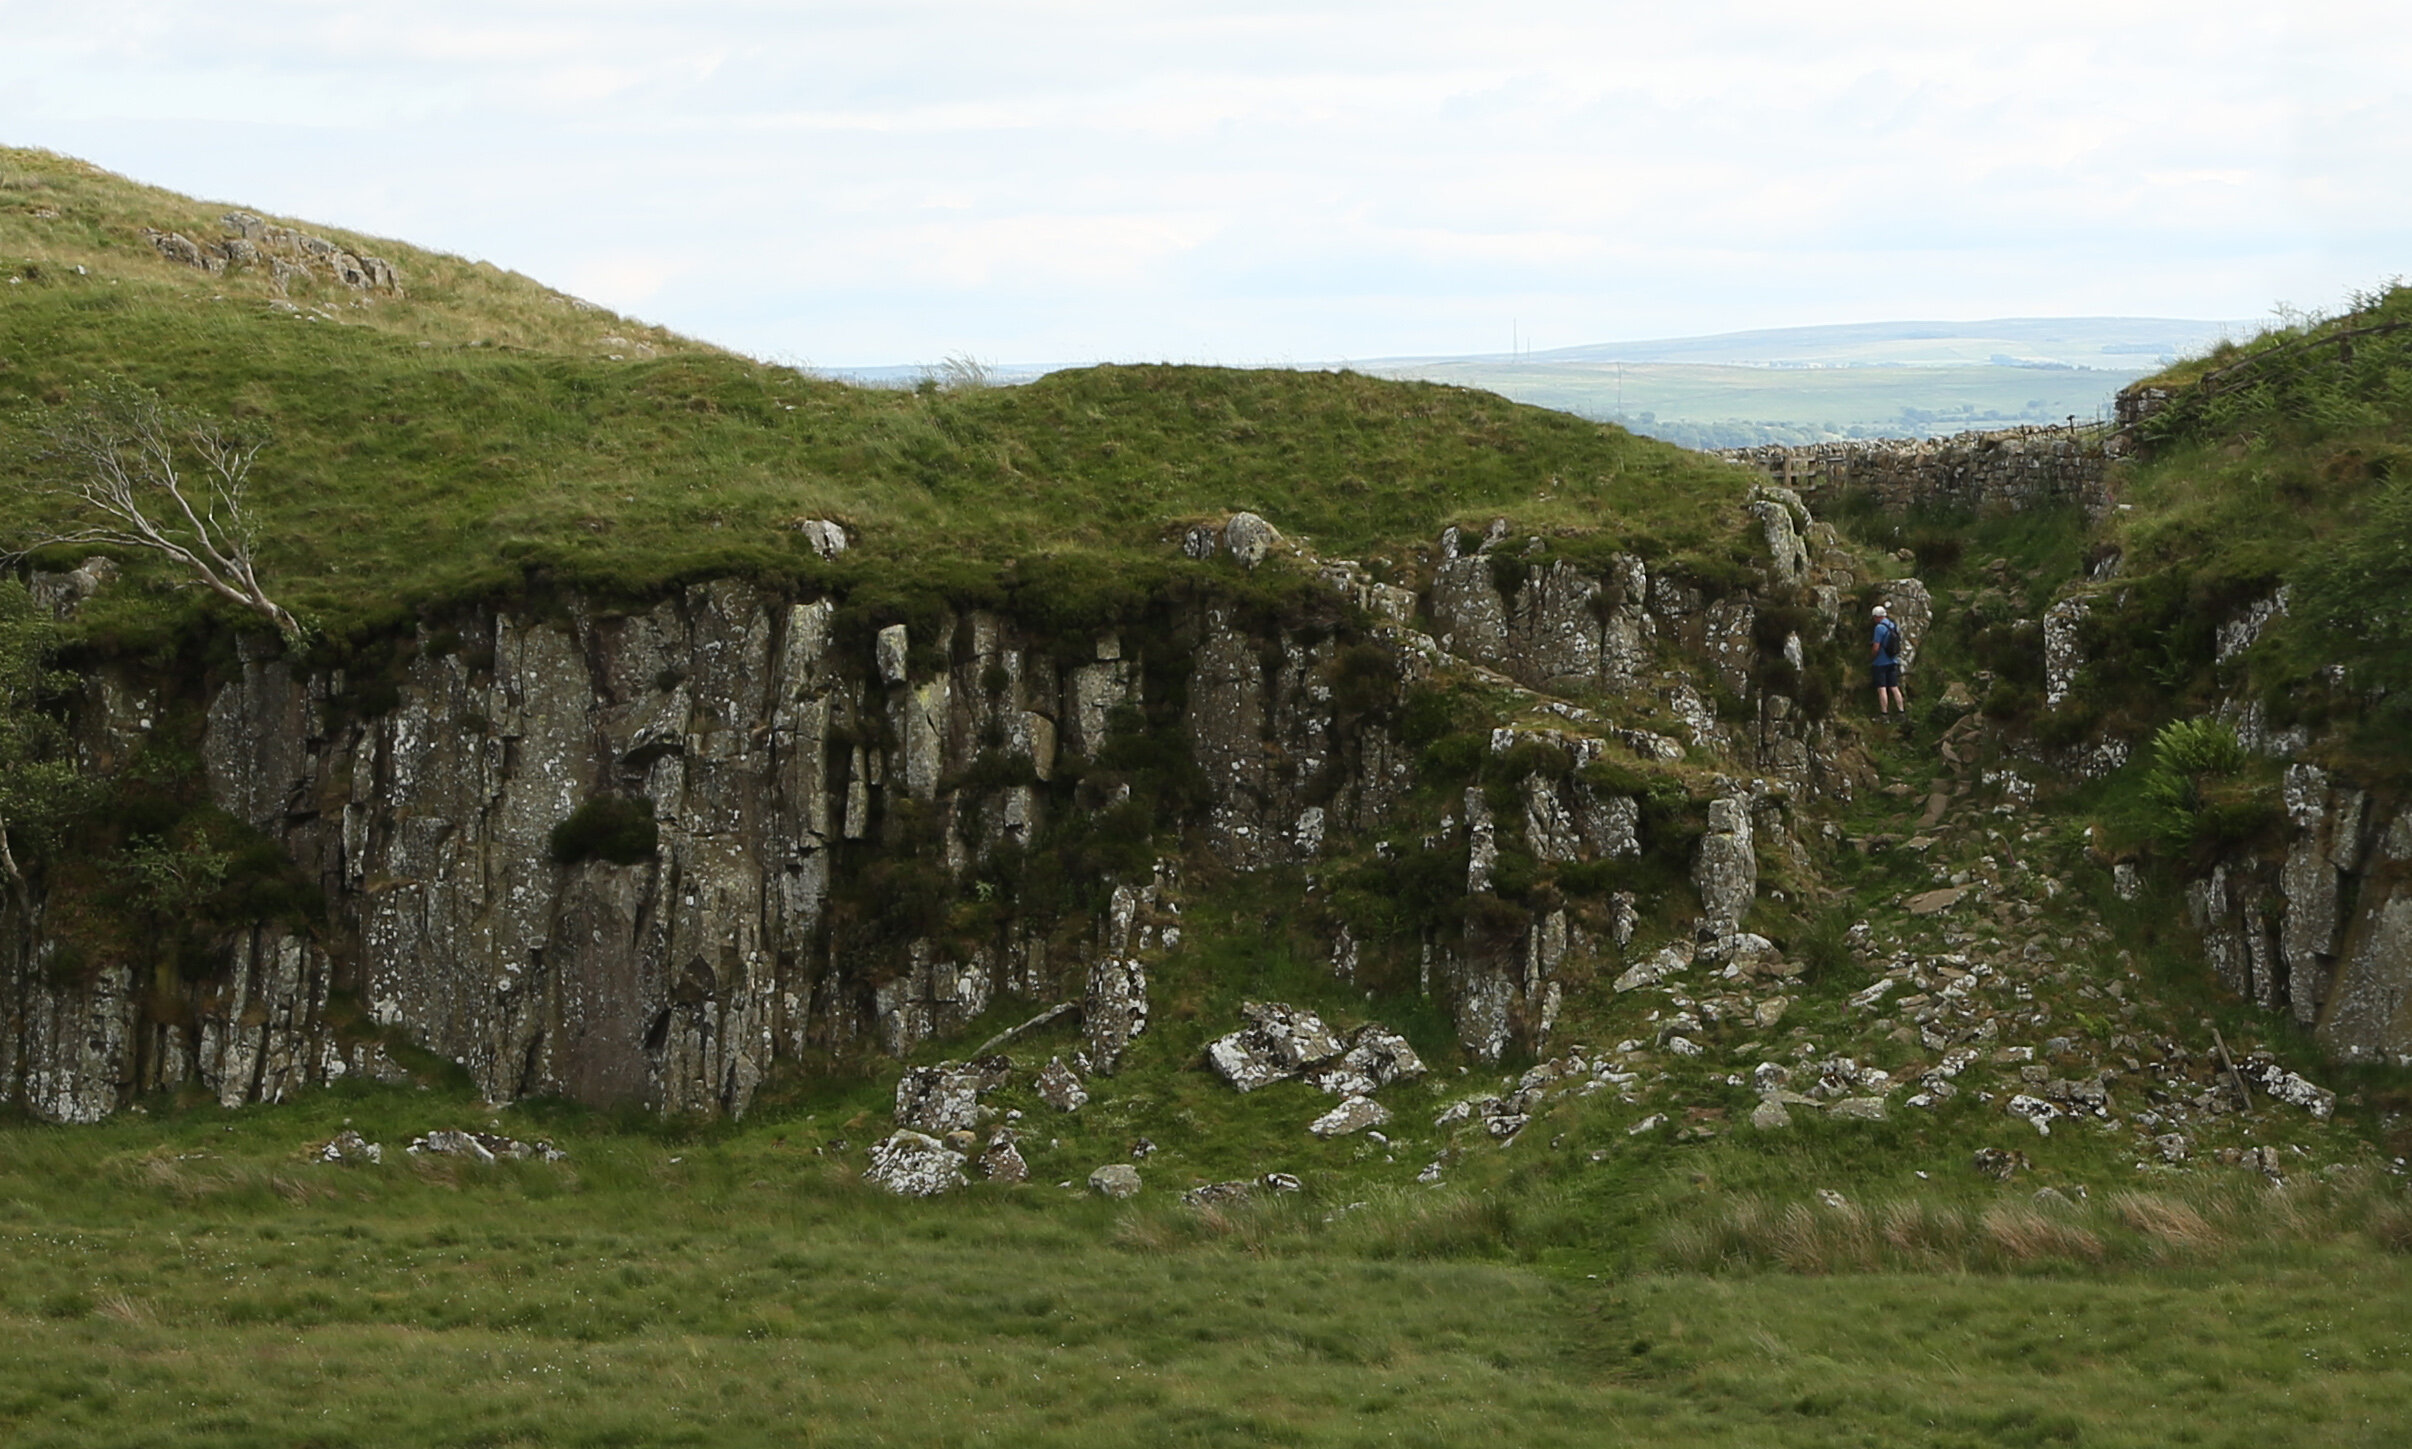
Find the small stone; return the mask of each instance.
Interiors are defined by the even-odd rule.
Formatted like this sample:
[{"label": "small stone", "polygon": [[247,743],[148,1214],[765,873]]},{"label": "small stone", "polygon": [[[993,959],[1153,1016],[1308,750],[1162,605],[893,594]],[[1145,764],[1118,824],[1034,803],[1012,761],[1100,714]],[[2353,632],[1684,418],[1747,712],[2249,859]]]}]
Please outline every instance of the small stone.
[{"label": "small stone", "polygon": [[1853,1097],[1834,1101],[1828,1109],[1829,1116],[1848,1120],[1871,1121],[1885,1121],[1887,1116],[1887,1104],[1882,1097]]},{"label": "small stone", "polygon": [[1781,1129],[1789,1126],[1792,1120],[1789,1111],[1781,1100],[1771,1096],[1763,1098],[1753,1109],[1750,1116],[1751,1125],[1758,1130],[1769,1131]]},{"label": "small stone", "polygon": [[1815,1191],[1815,1195],[1822,1205],[1837,1211],[1847,1210],[1850,1205],[1848,1200],[1841,1192],[1828,1188],[1820,1188]]},{"label": "small stone", "polygon": [[1088,1177],[1089,1190],[1111,1199],[1126,1200],[1136,1195],[1141,1189],[1141,1178],[1137,1169],[1126,1163],[1111,1163],[1097,1168]]},{"label": "small stone", "polygon": [[2191,1155],[2192,1143],[2185,1135],[2177,1133],[2167,1133],[2155,1137],[2153,1141],[2164,1161],[2173,1165],[2186,1162]]},{"label": "small stone", "polygon": [[1636,1136],[1653,1131],[1665,1125],[1668,1119],[1662,1114],[1652,1113],[1626,1129],[1628,1136]]}]

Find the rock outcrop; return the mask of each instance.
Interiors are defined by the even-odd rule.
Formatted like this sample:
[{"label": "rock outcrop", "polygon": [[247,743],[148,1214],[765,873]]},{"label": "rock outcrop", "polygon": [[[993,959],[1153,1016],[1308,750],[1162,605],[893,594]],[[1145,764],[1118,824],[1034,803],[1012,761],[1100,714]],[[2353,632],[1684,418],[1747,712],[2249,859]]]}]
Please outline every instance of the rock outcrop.
[{"label": "rock outcrop", "polygon": [[[985,862],[1032,849],[1062,812],[1109,813],[1125,798],[1094,765],[1124,727],[1179,742],[1204,796],[1182,844],[1238,872],[1312,864],[1392,825],[1418,778],[1395,712],[1409,690],[1452,676],[1510,692],[1552,723],[1494,731],[1485,772],[1518,771],[1500,809],[1473,787],[1427,848],[1465,852],[1465,928],[1426,931],[1417,975],[1481,1060],[1546,1044],[1570,976],[1625,970],[1635,902],[1525,905],[1501,895],[1497,871],[1591,867],[1657,848],[1637,798],[1598,775],[1678,762],[1688,747],[1629,719],[1689,717],[1694,741],[1809,797],[1852,789],[1851,767],[1805,710],[1764,683],[1752,592],[1716,594],[1632,556],[1530,563],[1501,525],[1473,550],[1444,538],[1424,601],[1438,634],[1412,628],[1413,596],[1346,563],[1305,562],[1330,618],[1274,625],[1203,592],[1145,657],[1123,630],[1067,642],[998,612],[850,622],[834,599],[782,597],[734,580],[699,584],[643,610],[607,610],[573,599],[542,615],[490,610],[420,629],[375,680],[301,667],[270,644],[253,644],[193,702],[207,719],[197,743],[210,799],[281,847],[327,902],[321,924],[256,926],[225,944],[226,969],[166,1005],[126,961],[66,967],[71,927],[11,908],[0,932],[0,1093],[52,1119],[93,1120],[143,1092],[196,1081],[230,1105],[357,1073],[394,1074],[385,1041],[407,1041],[452,1061],[494,1102],[540,1093],[681,1112],[741,1112],[780,1062],[910,1051],[1010,999],[1080,1003],[1080,1073],[1110,1074],[1148,1027],[1151,966],[1181,941],[1179,864],[1114,883],[1098,915],[955,926],[946,904],[986,889]],[[155,735],[183,682],[112,665],[90,679],[79,733],[96,768],[113,769]],[[1752,902],[1767,805],[1713,801],[1695,875],[1710,934],[1732,935]],[[1790,588],[1835,589],[1842,561],[1795,498],[1763,490],[1757,525]],[[649,812],[652,848],[622,860],[561,843],[572,817],[600,807]],[[1326,1064],[1350,1085],[1410,1073],[1404,1043],[1330,1039],[1283,1069]],[[930,1131],[972,1129],[951,1086],[899,1118]],[[1211,541],[1237,554],[1279,537],[1240,516]],[[1704,703],[1720,690],[1759,720],[1737,730]],[[816,552],[844,547],[842,527],[807,519]],[[107,583],[97,576],[56,590],[62,608]],[[1334,957],[1354,972],[1353,938]]]}]

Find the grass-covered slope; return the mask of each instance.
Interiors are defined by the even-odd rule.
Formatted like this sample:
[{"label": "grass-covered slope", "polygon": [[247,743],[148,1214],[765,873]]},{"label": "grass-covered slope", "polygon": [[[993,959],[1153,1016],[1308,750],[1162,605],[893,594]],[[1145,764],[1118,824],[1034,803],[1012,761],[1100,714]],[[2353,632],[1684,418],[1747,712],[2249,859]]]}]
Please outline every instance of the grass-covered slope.
[{"label": "grass-covered slope", "polygon": [[[1511,511],[1525,528],[1601,530],[1684,549],[1721,530],[1746,480],[1717,463],[1607,427],[1460,389],[1339,374],[1100,366],[1009,389],[878,391],[845,386],[643,329],[513,275],[389,242],[329,235],[396,263],[403,296],[360,293],[328,281],[286,289],[256,268],[209,274],[161,257],[143,227],[215,238],[223,208],[151,190],[41,152],[0,153],[0,406],[17,424],[0,459],[0,543],[24,541],[56,514],[35,455],[43,416],[112,374],[274,438],[256,472],[266,572],[293,608],[333,633],[353,633],[426,605],[510,590],[539,570],[556,583],[628,592],[710,572],[792,575],[809,567],[797,519],[835,517],[859,532],[857,567],[1001,571],[1042,552],[1164,558],[1167,531],[1181,520],[1252,508],[1332,554],[1428,539],[1449,521]],[[94,610],[92,629],[140,634],[160,628],[165,602],[137,596]]]},{"label": "grass-covered slope", "polygon": [[[2311,723],[2336,748],[2391,771],[2412,758],[2412,495],[2412,288],[2398,286],[2362,297],[2341,317],[2272,330],[2244,345],[2224,346],[2139,386],[2168,391],[2171,400],[2140,427],[2143,453],[2099,548],[2118,552],[2132,602],[2100,630],[2096,653],[2127,656],[2133,686],[2182,706],[2240,686],[2263,701],[2273,724]],[[2289,609],[2248,653],[2221,666],[2212,660],[2211,633],[2242,606],[2288,589]]]}]

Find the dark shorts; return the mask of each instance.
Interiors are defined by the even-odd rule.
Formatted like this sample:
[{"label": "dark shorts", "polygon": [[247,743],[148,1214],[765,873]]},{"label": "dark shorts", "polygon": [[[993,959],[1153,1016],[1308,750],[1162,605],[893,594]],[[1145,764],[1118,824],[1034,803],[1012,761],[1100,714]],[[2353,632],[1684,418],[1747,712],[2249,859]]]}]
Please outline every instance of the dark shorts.
[{"label": "dark shorts", "polygon": [[1887,688],[1898,688],[1900,684],[1900,664],[1896,662],[1889,664],[1877,664],[1872,666],[1875,687],[1882,689]]}]

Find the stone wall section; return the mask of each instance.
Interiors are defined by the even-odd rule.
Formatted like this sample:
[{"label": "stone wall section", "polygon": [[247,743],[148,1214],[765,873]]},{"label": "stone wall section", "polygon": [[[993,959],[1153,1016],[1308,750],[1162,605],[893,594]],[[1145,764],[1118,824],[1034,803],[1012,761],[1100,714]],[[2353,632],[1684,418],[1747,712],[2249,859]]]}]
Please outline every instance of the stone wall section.
[{"label": "stone wall section", "polygon": [[1763,472],[1772,484],[1794,490],[1814,509],[1830,508],[1844,493],[1866,493],[1891,512],[1927,506],[1976,511],[1998,507],[2015,510],[2076,502],[2097,515],[2112,505],[2107,469],[2113,455],[2098,432],[2037,426],[2003,431],[1964,433],[1937,439],[1876,439],[1841,441],[1794,447],[1774,445],[1719,451],[1718,456]]}]

